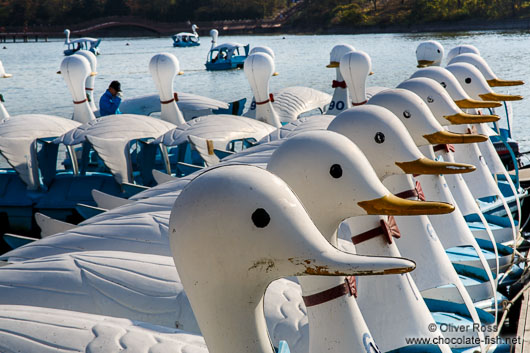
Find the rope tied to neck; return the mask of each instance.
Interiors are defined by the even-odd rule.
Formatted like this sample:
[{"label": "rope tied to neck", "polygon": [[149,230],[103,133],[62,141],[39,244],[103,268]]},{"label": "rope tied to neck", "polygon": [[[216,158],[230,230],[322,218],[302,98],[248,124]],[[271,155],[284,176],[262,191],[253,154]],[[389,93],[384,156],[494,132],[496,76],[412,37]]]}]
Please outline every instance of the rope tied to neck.
[{"label": "rope tied to neck", "polygon": [[302,297],[306,306],[309,307],[325,303],[342,296],[347,295],[357,297],[357,291],[356,280],[355,276],[349,276],[345,278],[345,282],[342,284],[312,295]]},{"label": "rope tied to neck", "polygon": [[442,150],[446,152],[444,153],[455,152],[455,148],[453,144],[438,144],[433,147],[434,152],[440,151]]},{"label": "rope tied to neck", "polygon": [[478,133],[477,130],[476,126],[474,125],[473,125],[467,129],[467,133],[472,134],[476,134]]},{"label": "rope tied to neck", "polygon": [[388,216],[388,220],[386,222],[384,219],[380,220],[380,226],[354,236],[351,239],[352,243],[356,245],[376,237],[382,235],[388,244],[392,244],[394,238],[400,238],[401,236],[400,232],[394,217],[392,216]]},{"label": "rope tied to neck", "polygon": [[405,198],[416,197],[420,200],[423,201],[427,200],[426,199],[420,183],[419,181],[416,181],[414,189],[404,191],[394,195],[401,198]]},{"label": "rope tied to neck", "polygon": [[168,104],[174,101],[177,102],[179,101],[178,96],[178,95],[175,91],[173,94],[173,98],[169,99],[171,100],[164,101],[160,101],[161,104]]},{"label": "rope tied to neck", "polygon": [[341,81],[333,80],[332,83],[332,88],[341,88],[345,89],[347,88],[346,83],[345,81]]},{"label": "rope tied to neck", "polygon": [[256,105],[260,105],[265,104],[269,102],[274,102],[274,97],[272,93],[269,94],[269,99],[265,100],[266,101],[256,102]]},{"label": "rope tied to neck", "polygon": [[358,106],[363,105],[367,103],[367,100],[364,101],[359,103],[356,103],[352,101],[352,105],[354,106]]}]

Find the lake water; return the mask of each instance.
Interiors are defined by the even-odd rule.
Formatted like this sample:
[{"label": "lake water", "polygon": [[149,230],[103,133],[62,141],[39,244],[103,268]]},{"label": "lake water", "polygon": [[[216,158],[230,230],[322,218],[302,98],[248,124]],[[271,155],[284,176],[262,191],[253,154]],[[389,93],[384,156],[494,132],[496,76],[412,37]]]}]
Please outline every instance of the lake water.
[{"label": "lake water", "polygon": [[[442,34],[375,34],[353,35],[324,35],[220,36],[218,43],[233,41],[253,46],[266,45],[272,48],[276,55],[276,69],[281,75],[272,78],[270,85],[272,92],[287,86],[301,85],[332,93],[331,82],[335,77],[335,70],[324,67],[329,63],[329,52],[335,44],[346,43],[366,52],[371,56],[374,75],[370,76],[368,86],[394,87],[407,78],[416,70],[415,48],[422,41],[432,39],[440,41],[447,52],[453,47],[462,44],[472,44],[476,46],[498,76],[503,79],[523,79],[528,85],[496,89],[500,93],[522,94],[527,99],[513,103],[515,120],[514,135],[521,145],[521,150],[530,150],[530,131],[526,128],[530,123],[530,66],[527,61],[530,56],[530,32],[513,32],[488,31]],[[148,70],[149,59],[156,53],[169,52],[177,56],[184,75],[175,78],[174,87],[176,91],[194,93],[225,101],[233,101],[244,97],[251,98],[251,93],[242,70],[211,72],[205,71],[204,64],[210,45],[210,37],[202,37],[202,46],[191,48],[172,48],[172,39],[168,38],[104,38],[100,47],[102,53],[98,58],[95,94],[97,101],[112,79],[121,81],[124,95],[130,97],[157,92]],[[56,39],[49,42],[0,43],[0,57],[7,72],[13,74],[13,78],[0,80],[0,92],[4,96],[6,109],[13,115],[28,113],[42,113],[67,117],[71,116],[73,110],[71,97],[61,76],[56,74],[63,58],[64,41]]]}]

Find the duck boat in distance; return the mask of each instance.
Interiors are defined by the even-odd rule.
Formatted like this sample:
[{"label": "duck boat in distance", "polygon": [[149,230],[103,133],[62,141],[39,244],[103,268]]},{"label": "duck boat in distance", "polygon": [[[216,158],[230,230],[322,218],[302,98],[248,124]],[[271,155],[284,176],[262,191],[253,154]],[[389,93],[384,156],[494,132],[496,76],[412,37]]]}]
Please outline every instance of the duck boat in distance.
[{"label": "duck boat in distance", "polygon": [[70,30],[66,28],[64,32],[66,36],[65,43],[68,47],[63,52],[65,56],[73,55],[80,50],[87,50],[91,52],[96,55],[100,55],[99,48],[99,44],[101,43],[101,39],[94,38],[90,37],[85,37],[73,40],[70,40]]},{"label": "duck boat in distance", "polygon": [[221,70],[239,69],[243,68],[245,59],[248,57],[250,50],[250,44],[244,45],[234,42],[230,42],[217,45],[218,31],[214,29],[209,32],[212,38],[212,45],[207,57],[207,61],[205,62],[206,70],[212,71]]},{"label": "duck boat in distance", "polygon": [[199,27],[194,24],[192,26],[192,33],[186,32],[181,32],[176,34],[172,36],[173,42],[173,47],[190,47],[199,46],[200,44],[200,39],[198,34],[196,31]]}]

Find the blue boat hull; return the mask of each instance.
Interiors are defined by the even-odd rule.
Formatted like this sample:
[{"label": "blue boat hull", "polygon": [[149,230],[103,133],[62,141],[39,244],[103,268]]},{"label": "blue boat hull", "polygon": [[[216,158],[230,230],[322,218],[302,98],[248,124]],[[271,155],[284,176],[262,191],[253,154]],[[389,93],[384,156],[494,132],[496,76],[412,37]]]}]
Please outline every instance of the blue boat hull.
[{"label": "blue boat hull", "polygon": [[121,186],[115,181],[112,175],[101,173],[90,173],[84,176],[77,176],[67,173],[57,175],[51,183],[47,191],[29,191],[15,173],[0,173],[0,188],[0,217],[2,221],[0,225],[0,231],[21,234],[31,234],[38,231],[34,218],[36,211],[54,218],[72,223],[76,223],[82,220],[75,210],[76,204],[81,203],[96,206],[91,194],[93,188],[114,196],[122,196]]},{"label": "blue boat hull", "polygon": [[206,70],[212,71],[227,70],[241,68],[245,67],[244,66],[244,60],[240,61],[241,60],[234,61],[236,60],[232,60],[232,61],[221,62],[217,62],[213,63],[209,62],[205,64],[206,68]]},{"label": "blue boat hull", "polygon": [[[74,54],[79,50],[67,49],[63,51],[63,52],[65,56],[69,56]],[[96,46],[96,48],[90,48],[89,51],[93,53],[95,55],[100,55],[99,50]]]},{"label": "blue boat hull", "polygon": [[173,47],[191,47],[200,46],[200,42],[184,42],[178,41],[180,42],[173,42]]}]

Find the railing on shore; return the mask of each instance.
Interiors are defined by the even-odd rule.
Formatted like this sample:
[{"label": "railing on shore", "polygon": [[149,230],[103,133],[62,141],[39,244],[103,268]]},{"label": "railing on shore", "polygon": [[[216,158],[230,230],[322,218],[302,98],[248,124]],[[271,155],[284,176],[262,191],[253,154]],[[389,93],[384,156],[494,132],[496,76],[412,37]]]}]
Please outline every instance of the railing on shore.
[{"label": "railing on shore", "polygon": [[35,38],[33,39],[37,42],[41,39],[47,42],[49,37],[49,34],[40,32],[22,32],[18,33],[14,32],[15,33],[0,33],[0,43],[6,43],[12,40],[13,43],[17,42],[17,38],[23,41],[24,42],[29,42],[31,38]]}]

